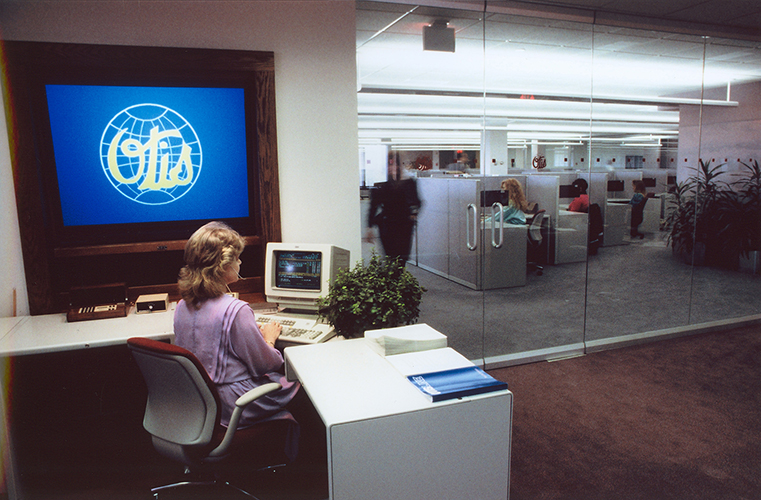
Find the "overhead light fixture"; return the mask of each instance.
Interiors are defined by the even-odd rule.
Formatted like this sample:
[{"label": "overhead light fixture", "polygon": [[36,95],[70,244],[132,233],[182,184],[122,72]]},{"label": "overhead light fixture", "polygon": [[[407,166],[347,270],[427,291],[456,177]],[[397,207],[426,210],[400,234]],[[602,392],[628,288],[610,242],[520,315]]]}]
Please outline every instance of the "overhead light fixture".
[{"label": "overhead light fixture", "polygon": [[439,20],[434,21],[431,25],[423,27],[423,51],[430,51],[455,52],[455,29],[448,27],[448,20]]}]

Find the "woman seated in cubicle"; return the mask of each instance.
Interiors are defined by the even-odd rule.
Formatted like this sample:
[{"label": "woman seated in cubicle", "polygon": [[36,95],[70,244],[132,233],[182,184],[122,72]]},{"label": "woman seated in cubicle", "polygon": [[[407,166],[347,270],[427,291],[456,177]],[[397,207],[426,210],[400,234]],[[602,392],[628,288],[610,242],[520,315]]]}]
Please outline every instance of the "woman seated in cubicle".
[{"label": "woman seated in cubicle", "polygon": [[[502,219],[503,223],[516,224],[526,224],[526,218],[525,213],[528,209],[528,205],[521,185],[518,180],[509,177],[501,182],[502,197],[501,202],[503,206],[502,215]],[[490,222],[492,217],[488,217],[485,222]]]},{"label": "woman seated in cubicle", "polygon": [[629,203],[632,205],[631,218],[631,227],[630,234],[631,238],[639,237],[640,239],[644,239],[644,234],[640,233],[638,229],[644,218],[644,208],[647,201],[647,191],[644,181],[640,180],[635,180],[633,181],[634,194]]},{"label": "woman seated in cubicle", "polygon": [[[227,426],[237,399],[249,390],[270,382],[282,384],[282,389],[257,400],[243,412],[238,428],[245,428],[263,420],[280,419],[295,420],[285,406],[295,398],[300,386],[297,382],[289,382],[280,371],[284,362],[283,355],[273,346],[281,333],[281,326],[275,323],[258,326],[253,311],[246,303],[227,294],[229,284],[238,280],[244,241],[238,233],[222,222],[211,222],[198,229],[187,242],[184,256],[186,265],[181,269],[178,282],[182,300],[177,304],[174,319],[175,343],[193,353],[201,361],[218,390],[223,409],[220,423]],[[295,439],[286,452],[293,461],[295,457]]]},{"label": "woman seated in cubicle", "polygon": [[588,213],[589,209],[589,197],[587,193],[588,184],[585,179],[579,178],[574,181],[571,185],[578,189],[580,194],[571,202],[567,211]]}]

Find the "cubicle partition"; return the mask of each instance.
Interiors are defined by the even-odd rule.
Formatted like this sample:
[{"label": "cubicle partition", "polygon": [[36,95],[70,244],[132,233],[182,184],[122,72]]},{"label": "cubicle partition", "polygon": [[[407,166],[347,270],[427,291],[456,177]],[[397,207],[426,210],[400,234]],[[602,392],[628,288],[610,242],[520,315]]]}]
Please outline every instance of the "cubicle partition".
[{"label": "cubicle partition", "polygon": [[642,180],[643,176],[642,170],[615,170],[615,179],[623,181],[623,187],[624,191],[619,194],[616,198],[620,198],[631,199],[634,193],[633,186],[633,181]]},{"label": "cubicle partition", "polygon": [[500,227],[483,220],[492,213],[490,202],[485,208],[482,198],[486,186],[491,190],[498,189],[503,177],[422,178],[418,180],[418,192],[424,207],[418,218],[415,258],[419,267],[472,289],[477,290],[522,286],[525,282],[527,227],[523,225],[504,224]]}]

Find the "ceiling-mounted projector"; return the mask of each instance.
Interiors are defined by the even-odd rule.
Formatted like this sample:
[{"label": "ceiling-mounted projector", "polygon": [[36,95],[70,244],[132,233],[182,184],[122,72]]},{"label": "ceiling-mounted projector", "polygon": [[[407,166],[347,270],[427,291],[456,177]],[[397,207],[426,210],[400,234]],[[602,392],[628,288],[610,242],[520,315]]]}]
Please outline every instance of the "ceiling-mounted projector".
[{"label": "ceiling-mounted projector", "polygon": [[436,20],[431,25],[423,27],[423,50],[430,51],[436,51],[455,52],[455,29],[448,27],[448,21],[444,20]]}]

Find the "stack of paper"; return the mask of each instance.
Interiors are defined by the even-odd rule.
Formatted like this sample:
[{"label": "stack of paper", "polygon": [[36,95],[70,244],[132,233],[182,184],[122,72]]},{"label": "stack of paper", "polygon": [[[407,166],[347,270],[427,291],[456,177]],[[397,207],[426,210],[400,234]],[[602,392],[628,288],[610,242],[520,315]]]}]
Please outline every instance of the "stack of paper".
[{"label": "stack of paper", "polygon": [[365,331],[365,339],[371,347],[384,356],[442,348],[447,346],[447,337],[426,324],[425,323],[392,328]]}]

